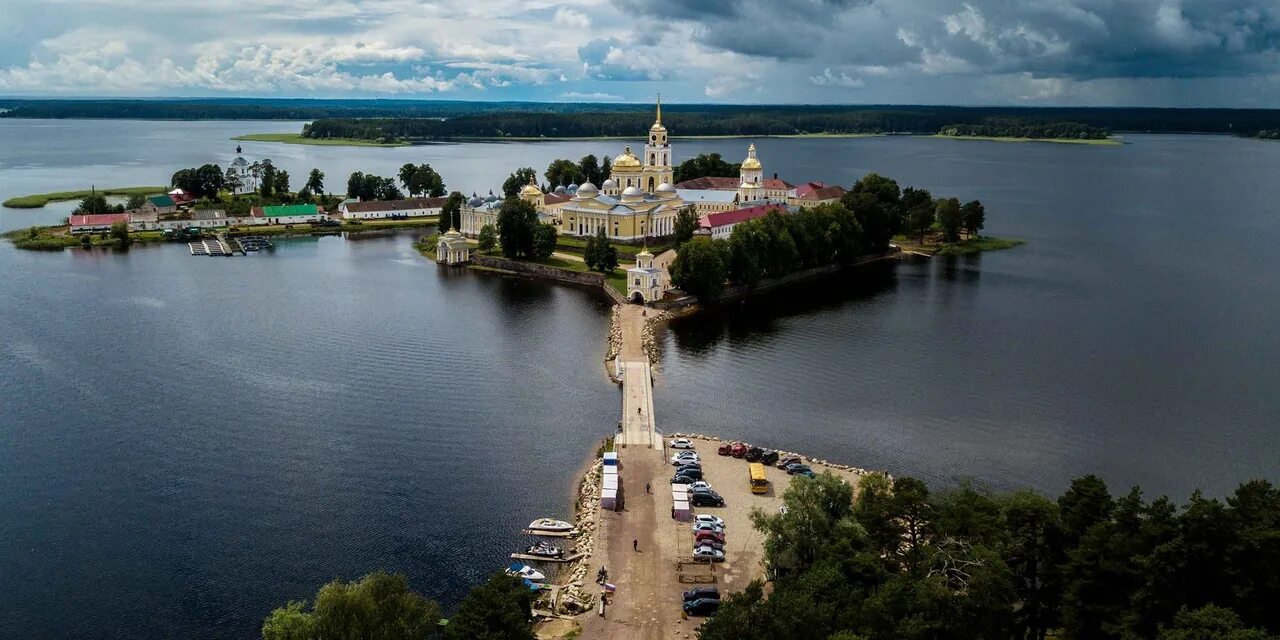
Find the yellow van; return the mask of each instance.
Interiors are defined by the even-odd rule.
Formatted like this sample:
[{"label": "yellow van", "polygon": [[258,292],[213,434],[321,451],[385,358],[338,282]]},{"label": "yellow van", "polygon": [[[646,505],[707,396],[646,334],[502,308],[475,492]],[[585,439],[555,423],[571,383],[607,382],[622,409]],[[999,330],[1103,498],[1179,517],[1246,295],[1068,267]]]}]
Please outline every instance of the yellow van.
[{"label": "yellow van", "polygon": [[758,462],[748,464],[749,472],[749,477],[751,492],[755,494],[765,494],[768,490],[768,482],[764,465]]}]

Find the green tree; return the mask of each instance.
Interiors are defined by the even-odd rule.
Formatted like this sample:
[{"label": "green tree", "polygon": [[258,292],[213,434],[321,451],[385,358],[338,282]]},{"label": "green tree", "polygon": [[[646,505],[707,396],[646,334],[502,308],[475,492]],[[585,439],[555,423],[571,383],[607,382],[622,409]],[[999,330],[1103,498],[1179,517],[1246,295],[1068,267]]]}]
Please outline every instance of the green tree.
[{"label": "green tree", "polygon": [[588,238],[588,244],[592,251],[592,261],[588,263],[588,268],[608,274],[613,272],[618,267],[618,256],[616,247],[612,245],[603,229],[598,229],[596,235]]},{"label": "green tree", "polygon": [[478,235],[478,249],[483,252],[491,251],[497,245],[497,233],[493,225],[487,224],[482,226]]},{"label": "green tree", "polygon": [[315,194],[320,195],[324,193],[324,182],[325,174],[319,168],[313,168],[310,172],[305,186],[309,191]]},{"label": "green tree", "polygon": [[74,211],[75,214],[97,214],[108,213],[110,210],[110,205],[104,195],[96,192],[82,199]]},{"label": "green tree", "polygon": [[681,244],[691,239],[696,231],[700,228],[700,219],[694,207],[690,206],[686,206],[678,211],[673,226],[673,232],[676,244]]},{"label": "green tree", "polygon": [[228,167],[224,176],[224,182],[225,188],[234,194],[244,186],[243,182],[238,171],[231,167]]},{"label": "green tree", "polygon": [[583,254],[583,260],[589,269],[595,269],[600,257],[600,247],[598,238],[601,234],[587,236]]},{"label": "green tree", "polygon": [[263,640],[309,640],[327,638],[402,640],[418,640],[429,637],[439,627],[440,611],[437,604],[409,590],[405,577],[378,571],[353,582],[333,581],[321,588],[309,612],[305,603],[294,602],[275,610],[265,619],[262,629]]},{"label": "green tree", "polygon": [[280,170],[275,173],[273,183],[273,189],[276,194],[280,196],[285,197],[290,194],[290,184],[288,171]]},{"label": "green tree", "polygon": [[444,640],[534,640],[535,636],[529,624],[533,598],[529,590],[516,578],[502,574],[495,574],[484,584],[472,589],[460,604],[457,613],[449,619],[449,623],[445,628]]},{"label": "green tree", "polygon": [[957,242],[960,237],[960,233],[963,227],[963,220],[960,201],[955,197],[940,199],[937,204],[936,215],[938,223],[942,230],[944,241],[949,242]]},{"label": "green tree", "polygon": [[276,169],[270,160],[264,159],[261,164],[261,170],[260,193],[263,198],[271,197],[274,192],[276,184]]},{"label": "green tree", "polygon": [[907,212],[907,225],[909,230],[914,234],[918,235],[919,241],[923,244],[925,235],[932,227],[936,219],[935,208],[933,205],[916,207]]},{"label": "green tree", "polygon": [[728,272],[728,249],[723,241],[716,241],[706,238],[695,238],[680,247],[671,266],[672,284],[704,302],[708,302],[718,299],[723,292]]},{"label": "green tree", "polygon": [[147,198],[144,194],[130,194],[127,200],[126,207],[128,209],[137,209],[143,206],[147,202]]},{"label": "green tree", "polygon": [[588,154],[579,161],[578,167],[584,179],[599,187],[607,176],[603,174],[597,157],[592,154]]},{"label": "green tree", "polygon": [[985,209],[982,203],[977,200],[972,200],[964,204],[962,208],[963,227],[970,237],[975,236],[985,227]]},{"label": "green tree", "polygon": [[1157,637],[1158,640],[1276,640],[1276,637],[1259,628],[1247,628],[1236,613],[1232,610],[1212,605],[1208,605],[1195,610],[1181,609],[1174,618],[1171,626],[1161,629]]},{"label": "green tree", "polygon": [[461,210],[462,206],[465,201],[465,196],[459,192],[455,191],[450,194],[442,208],[438,223],[438,227],[441,232],[446,232],[451,229],[461,229]]},{"label": "green tree", "polygon": [[521,189],[536,178],[536,170],[531,167],[523,167],[512,173],[504,182],[502,186],[502,190],[504,198],[509,198],[518,194]]},{"label": "green tree", "polygon": [[719,153],[702,154],[684,161],[675,167],[673,173],[673,178],[677,183],[701,177],[737,177],[740,172],[740,164],[726,162]]},{"label": "green tree", "polygon": [[354,171],[349,177],[347,182],[346,195],[349,198],[358,198],[362,200],[367,198],[362,198],[365,181],[365,173],[358,171]]},{"label": "green tree", "polygon": [[531,257],[540,261],[545,261],[549,259],[554,252],[556,245],[558,233],[556,227],[550,224],[542,223],[536,223],[533,229],[533,240]]},{"label": "green tree", "polygon": [[886,251],[897,227],[895,212],[869,192],[848,192],[842,199],[843,206],[852,213],[862,232],[861,252],[878,254]]},{"label": "green tree", "polygon": [[508,196],[499,208],[498,223],[499,244],[505,257],[512,259],[533,257],[534,229],[538,223],[536,210],[533,205],[514,196]]},{"label": "green tree", "polygon": [[548,183],[553,188],[560,185],[579,184],[586,181],[586,177],[582,168],[571,160],[563,159],[556,159],[551,162],[544,174]]},{"label": "green tree", "polygon": [[441,176],[428,163],[417,166],[410,179],[410,184],[407,188],[411,194],[421,194],[431,197],[442,197],[445,193],[445,185]]},{"label": "green tree", "polygon": [[120,246],[125,247],[129,246],[132,242],[127,222],[117,222],[112,224],[110,230],[110,237],[119,241]]},{"label": "green tree", "polygon": [[418,170],[418,165],[411,163],[405,163],[398,171],[398,177],[401,184],[411,197],[416,196],[419,192],[416,187],[415,176]]}]

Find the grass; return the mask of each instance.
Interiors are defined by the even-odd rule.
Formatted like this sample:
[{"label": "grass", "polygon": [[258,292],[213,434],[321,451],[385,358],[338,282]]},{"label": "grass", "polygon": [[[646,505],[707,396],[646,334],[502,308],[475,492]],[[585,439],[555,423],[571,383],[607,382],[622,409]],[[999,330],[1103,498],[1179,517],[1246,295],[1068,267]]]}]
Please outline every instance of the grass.
[{"label": "grass", "polygon": [[[82,199],[91,195],[94,190],[79,190],[75,191],[55,192],[29,195],[10,198],[3,202],[3,207],[14,208],[41,208],[50,202],[76,200]],[[139,187],[126,187],[102,189],[96,189],[97,193],[108,196],[152,195],[166,193],[166,187],[154,186],[143,186]]]},{"label": "grass", "polygon": [[261,133],[259,134],[247,134],[234,137],[232,140],[320,146],[347,146],[370,147],[392,147],[409,146],[409,143],[400,141],[388,143],[371,140],[348,138],[310,138],[304,137],[299,133]]},{"label": "grass", "polygon": [[957,140],[971,140],[1020,143],[1025,142],[1041,142],[1067,144],[1075,144],[1099,146],[1117,146],[1125,144],[1114,137],[1103,139],[1048,138],[1002,137],[978,136],[956,136],[936,134],[927,137],[940,139]]},{"label": "grass", "polygon": [[977,236],[960,242],[944,246],[937,251],[935,255],[950,256],[958,256],[971,255],[991,251],[1006,250],[1024,244],[1022,240],[1002,238],[987,236]]},{"label": "grass", "polygon": [[[41,251],[58,251],[70,247],[108,247],[119,246],[120,240],[110,237],[103,237],[99,234],[72,236],[66,226],[53,226],[43,227],[36,226],[28,228],[12,230],[3,234],[3,237],[12,241],[15,247],[19,249]],[[158,231],[131,232],[130,238],[134,244],[143,244],[163,241],[163,234]],[[84,243],[87,237],[88,243]]]},{"label": "grass", "polygon": [[[620,256],[628,256],[633,257],[637,253],[646,248],[655,255],[659,254],[668,249],[674,247],[674,239],[661,239],[652,244],[633,244],[610,242],[619,252]],[[586,245],[586,238],[573,236],[557,236],[557,249],[570,253],[580,254],[584,252]]]}]

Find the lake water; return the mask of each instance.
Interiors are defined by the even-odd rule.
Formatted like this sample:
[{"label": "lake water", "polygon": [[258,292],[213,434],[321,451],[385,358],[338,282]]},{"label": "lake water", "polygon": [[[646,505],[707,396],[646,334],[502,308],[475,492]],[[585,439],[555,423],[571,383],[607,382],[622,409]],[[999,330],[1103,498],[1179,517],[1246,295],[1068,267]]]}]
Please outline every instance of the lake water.
[{"label": "lake water", "polygon": [[[414,587],[450,605],[520,543],[519,523],[568,508],[572,472],[617,419],[617,393],[601,370],[608,308],[589,292],[465,272],[443,272],[416,255],[408,232],[373,238],[284,239],[273,253],[225,260],[190,257],[183,246],[136,247],[128,252],[29,253],[0,243],[0,535],[0,637],[251,637],[272,606],[309,596],[326,580],[383,568],[408,574]],[[984,199],[991,233],[1026,239],[1023,248],[971,258],[875,266],[675,323],[665,335],[656,409],[663,426],[741,438],[945,483],[968,477],[998,487],[1031,486],[1056,494],[1071,476],[1095,471],[1117,486],[1136,484],[1181,498],[1195,485],[1221,495],[1243,478],[1280,476],[1276,361],[1280,361],[1280,263],[1274,256],[1280,144],[1216,137],[1130,136],[1131,145],[1103,148],[899,138],[758,140],[765,171],[847,184],[872,169],[946,195]],[[298,123],[0,121],[0,197],[80,187],[164,183],[175,168],[230,160],[239,133],[298,130]],[[552,158],[618,153],[621,140],[527,144],[465,144],[386,149],[243,144],[246,157],[269,157],[299,180],[315,165],[338,190],[354,169],[390,175],[404,162],[431,162],[453,188],[486,192],[519,165],[545,166]],[[736,160],[746,140],[675,140],[678,158],[713,150]],[[34,211],[0,210],[3,229],[58,220],[68,206]]]}]

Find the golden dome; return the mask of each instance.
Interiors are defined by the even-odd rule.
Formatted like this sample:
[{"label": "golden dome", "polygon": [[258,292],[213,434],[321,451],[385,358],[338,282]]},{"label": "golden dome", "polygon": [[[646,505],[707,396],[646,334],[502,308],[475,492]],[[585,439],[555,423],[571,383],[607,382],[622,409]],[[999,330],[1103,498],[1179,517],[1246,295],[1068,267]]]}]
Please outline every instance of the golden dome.
[{"label": "golden dome", "polygon": [[749,145],[748,156],[741,164],[741,169],[748,170],[761,170],[762,166],[756,155],[756,149],[754,143]]},{"label": "golden dome", "polygon": [[623,153],[613,160],[612,166],[614,170],[621,169],[641,169],[641,164],[638,158],[632,154],[628,145]]},{"label": "golden dome", "polygon": [[520,196],[525,197],[531,197],[543,195],[541,190],[534,181],[532,181],[523,187],[520,192]]}]

